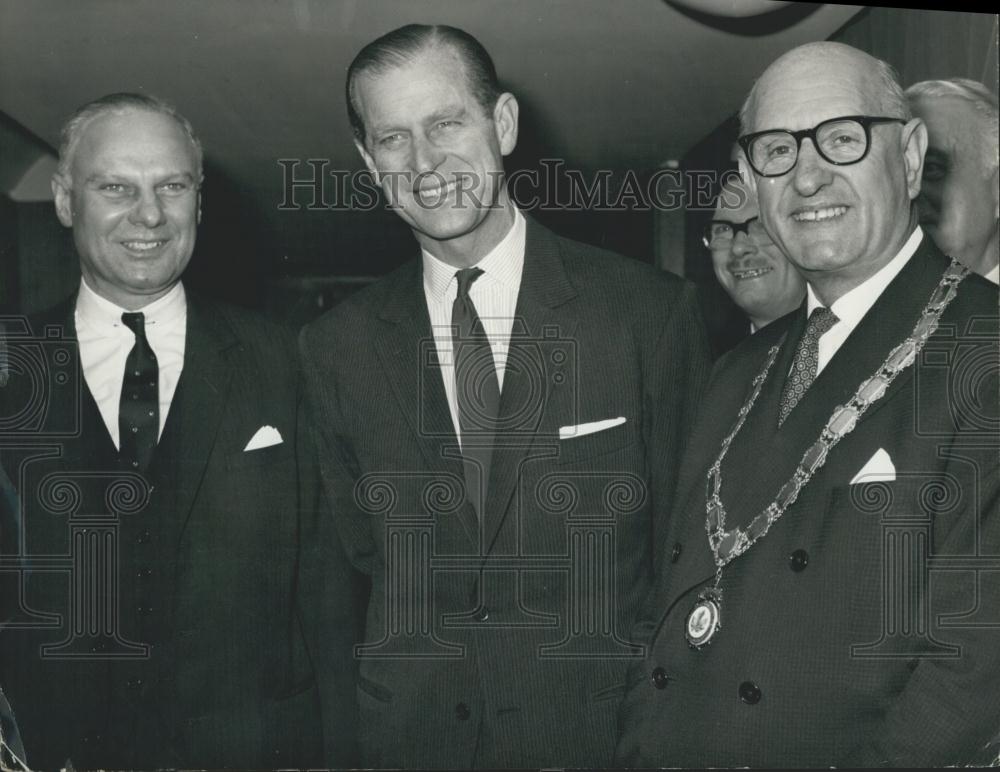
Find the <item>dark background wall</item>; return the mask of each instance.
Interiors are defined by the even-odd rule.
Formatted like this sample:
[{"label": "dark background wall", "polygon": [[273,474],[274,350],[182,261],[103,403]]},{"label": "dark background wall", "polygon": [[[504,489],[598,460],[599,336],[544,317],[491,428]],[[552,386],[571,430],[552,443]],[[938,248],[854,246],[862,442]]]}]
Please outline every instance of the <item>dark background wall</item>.
[{"label": "dark background wall", "polygon": [[[368,211],[306,211],[274,212],[284,195],[283,169],[275,162],[265,198],[236,182],[231,168],[213,162],[210,146],[203,197],[203,218],[194,257],[185,280],[195,289],[264,311],[294,324],[305,322],[374,278],[383,275],[415,253],[415,244],[405,224],[384,207]],[[855,45],[891,62],[899,71],[905,84],[932,77],[962,76],[980,79],[997,88],[997,16],[886,8],[868,8],[832,34],[832,39]],[[550,207],[532,212],[539,220],[563,234],[683,273],[701,285],[709,326],[717,333],[735,322],[734,309],[715,280],[699,234],[709,209],[696,207],[665,211],[630,205],[602,210]],[[16,201],[0,193],[0,307],[31,312],[53,304],[73,291],[79,278],[71,237],[57,222],[50,201]],[[522,125],[518,149],[508,162],[508,171],[537,169],[566,140],[552,127],[551,107],[529,96],[522,100]],[[731,116],[676,156],[681,170],[690,174],[729,168],[730,149],[738,129]],[[0,177],[22,171],[32,155],[52,149],[11,118],[0,113]],[[686,69],[663,72],[662,79],[719,79],[711,72],[712,52]],[[603,149],[570,159],[569,168],[582,169],[590,182],[605,160]],[[621,135],[611,128],[604,146],[609,154],[621,153]],[[634,170],[637,180],[647,180],[658,166],[645,162]],[[609,184],[608,194],[613,201],[623,181],[620,168]],[[672,105],[672,114],[680,115],[700,109],[694,103]],[[595,114],[612,108],[596,101],[589,107]],[[305,114],[281,116],[284,121],[306,121]],[[728,102],[730,116],[738,109],[738,98]],[[717,97],[717,89],[706,89],[705,100]],[[556,62],[553,67],[573,67],[573,62]],[[310,173],[300,164],[299,175]],[[297,190],[300,202],[307,191]]]}]

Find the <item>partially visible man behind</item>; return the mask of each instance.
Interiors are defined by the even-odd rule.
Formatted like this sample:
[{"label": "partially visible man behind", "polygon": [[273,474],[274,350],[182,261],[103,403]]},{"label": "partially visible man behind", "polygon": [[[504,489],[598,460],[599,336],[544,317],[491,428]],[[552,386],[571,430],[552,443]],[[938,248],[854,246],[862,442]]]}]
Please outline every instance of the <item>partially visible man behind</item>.
[{"label": "partially visible man behind", "polygon": [[348,70],[348,106],[359,152],[421,247],[399,270],[353,296],[303,331],[301,339],[333,510],[353,562],[373,578],[363,647],[359,647],[359,737],[365,766],[447,768],[607,765],[614,751],[616,710],[628,658],[639,653],[627,634],[652,575],[693,410],[708,371],[707,345],[692,286],[641,263],[557,236],[520,212],[507,194],[502,158],[516,147],[518,101],[499,87],[492,58],[469,33],[447,26],[410,25],[391,32],[362,49]]},{"label": "partially visible man behind", "polygon": [[998,294],[995,286],[943,255],[917,224],[916,205],[926,141],[924,123],[912,117],[890,66],[850,46],[822,41],[798,47],[778,58],[756,82],[741,112],[742,144],[766,231],[807,280],[807,300],[798,312],[764,328],[717,362],[686,458],[668,538],[683,548],[644,607],[649,657],[633,666],[620,715],[619,765],[727,767],[932,766],[963,764],[997,755],[987,747],[1000,730],[997,556],[1000,552],[1000,409],[998,405]]},{"label": "partially visible man behind", "polygon": [[957,78],[946,80],[929,80],[913,84],[905,92],[914,115],[922,119],[927,127],[929,144],[924,163],[923,178],[919,199],[920,223],[942,251],[955,258],[996,284],[1000,282],[1000,130],[998,126],[998,104],[996,95],[982,83],[970,79]]},{"label": "partially visible man behind", "polygon": [[[6,428],[17,415],[43,415],[4,449],[3,459],[21,498],[20,528],[3,532],[5,558],[20,557],[17,603],[0,625],[0,682],[17,718],[30,767],[55,769],[69,761],[78,768],[243,767],[305,766],[323,763],[321,716],[349,743],[351,707],[319,695],[315,675],[322,669],[333,687],[332,651],[351,643],[335,637],[321,641],[320,602],[329,618],[348,608],[346,562],[337,560],[336,541],[317,520],[318,477],[309,443],[300,443],[298,371],[290,333],[244,311],[207,300],[185,290],[180,278],[192,255],[200,213],[202,150],[189,122],[172,107],[149,96],[123,93],[103,97],[80,108],[64,126],[59,169],[52,182],[58,219],[72,230],[83,276],[77,295],[30,322],[34,336],[8,337],[8,346],[40,351],[60,377],[47,378],[12,356],[11,381],[0,394]],[[349,763],[349,757],[327,756],[326,763]],[[24,410],[41,399],[44,411]],[[326,566],[313,562],[320,549]]]},{"label": "partially visible man behind", "polygon": [[755,193],[734,176],[724,184],[717,201],[713,218],[706,227],[703,242],[710,252],[716,277],[729,296],[746,315],[748,320],[745,333],[754,333],[800,306],[805,296],[805,282],[795,268],[784,256],[768,235],[761,222]]}]

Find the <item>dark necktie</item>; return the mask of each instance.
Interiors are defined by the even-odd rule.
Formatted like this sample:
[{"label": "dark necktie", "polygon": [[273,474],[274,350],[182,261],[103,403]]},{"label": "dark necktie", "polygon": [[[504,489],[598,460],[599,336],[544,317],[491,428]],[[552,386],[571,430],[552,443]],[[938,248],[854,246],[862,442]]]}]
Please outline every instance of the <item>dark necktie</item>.
[{"label": "dark necktie", "polygon": [[159,428],[158,367],[155,355],[146,338],[143,312],[131,313],[122,313],[122,322],[135,333],[135,343],[127,357],[119,407],[119,455],[126,467],[145,471],[148,467],[157,443]]},{"label": "dark necktie", "polygon": [[477,268],[467,268],[456,272],[458,288],[452,311],[453,350],[454,356],[456,396],[462,445],[463,465],[468,499],[481,517],[489,473],[496,419],[499,413],[500,389],[490,344],[469,293],[470,285],[484,272]]},{"label": "dark necktie", "polygon": [[790,371],[785,382],[780,403],[779,426],[781,426],[816,377],[818,366],[818,344],[820,337],[839,321],[836,315],[826,307],[818,306],[812,312],[807,322],[806,328],[799,342]]}]

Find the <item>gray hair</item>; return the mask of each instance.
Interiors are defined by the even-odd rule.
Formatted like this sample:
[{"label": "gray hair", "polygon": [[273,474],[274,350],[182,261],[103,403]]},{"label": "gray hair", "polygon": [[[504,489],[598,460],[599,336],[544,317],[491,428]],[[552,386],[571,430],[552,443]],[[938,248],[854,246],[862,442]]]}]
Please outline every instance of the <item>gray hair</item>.
[{"label": "gray hair", "polygon": [[979,144],[981,155],[981,161],[988,171],[1000,167],[1000,124],[997,96],[981,82],[964,78],[951,78],[953,79],[927,80],[916,83],[906,89],[905,95],[912,106],[918,99],[953,97],[967,101],[982,120],[985,131],[976,133],[982,138]]},{"label": "gray hair", "polygon": [[[821,41],[800,46],[786,53],[768,67],[764,74],[768,72],[779,62],[787,58],[792,60],[804,58],[806,54],[819,53],[831,56],[850,54],[863,56],[870,60],[872,92],[867,95],[882,116],[900,118],[908,122],[913,116],[901,86],[899,76],[893,67],[886,62],[845,44],[828,41]],[[757,105],[759,86],[763,78],[763,74],[754,83],[739,112],[740,133],[745,134],[751,131],[751,124],[754,118]]]},{"label": "gray hair", "polygon": [[203,148],[200,141],[196,135],[190,122],[171,104],[157,97],[128,92],[122,92],[107,95],[87,103],[80,107],[70,116],[62,127],[59,154],[58,175],[68,182],[72,179],[70,172],[73,156],[87,126],[94,120],[106,114],[115,114],[131,110],[141,110],[166,115],[176,121],[188,138],[195,152],[199,179],[202,175]]}]

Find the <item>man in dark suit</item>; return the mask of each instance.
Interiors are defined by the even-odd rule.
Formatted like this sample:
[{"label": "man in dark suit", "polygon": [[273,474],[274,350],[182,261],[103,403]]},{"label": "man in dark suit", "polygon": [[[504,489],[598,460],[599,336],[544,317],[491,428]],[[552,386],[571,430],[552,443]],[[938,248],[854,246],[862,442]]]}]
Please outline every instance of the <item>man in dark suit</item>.
[{"label": "man in dark suit", "polygon": [[997,289],[942,255],[918,226],[913,201],[919,192],[926,133],[920,119],[912,120],[891,67],[855,49],[830,42],[797,47],[774,62],[756,83],[741,113],[744,148],[766,231],[808,280],[807,300],[799,310],[754,335],[717,363],[682,474],[669,539],[678,545],[677,557],[645,604],[639,629],[651,644],[648,658],[633,665],[620,716],[623,733],[615,757],[624,766],[911,766],[961,764],[982,758],[1000,728],[1000,610],[998,495]]},{"label": "man in dark suit", "polygon": [[[337,687],[350,682],[350,607],[346,561],[337,559],[337,538],[318,516],[319,480],[311,443],[300,442],[300,383],[291,335],[249,313],[186,293],[180,278],[191,256],[200,212],[201,148],[187,120],[162,101],[136,94],[114,94],[83,106],[66,125],[53,189],[58,218],[72,229],[83,275],[78,295],[7,334],[11,382],[3,389],[4,463],[22,500],[20,525],[3,533],[4,578],[17,586],[0,625],[0,682],[18,721],[29,765],[120,768],[304,766],[323,762],[323,723],[348,748],[352,705],[337,698]],[[332,754],[326,763],[348,763],[351,757]]]},{"label": "man in dark suit", "polygon": [[453,768],[608,764],[613,750],[616,713],[626,662],[640,651],[627,637],[640,598],[648,587],[693,407],[707,371],[707,349],[692,287],[644,265],[557,236],[517,211],[504,188],[502,159],[516,144],[518,108],[514,95],[500,91],[492,61],[477,40],[455,28],[410,25],[376,40],[359,53],[348,72],[348,104],[360,153],[420,245],[421,254],[304,330],[301,340],[311,402],[322,441],[323,474],[350,558],[373,579],[364,644],[357,648],[360,745],[365,766]]}]

